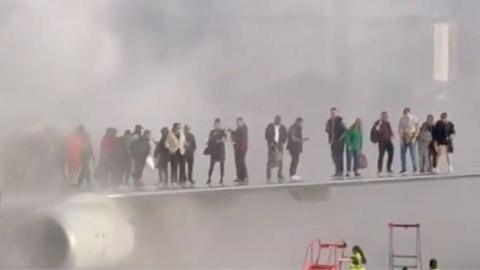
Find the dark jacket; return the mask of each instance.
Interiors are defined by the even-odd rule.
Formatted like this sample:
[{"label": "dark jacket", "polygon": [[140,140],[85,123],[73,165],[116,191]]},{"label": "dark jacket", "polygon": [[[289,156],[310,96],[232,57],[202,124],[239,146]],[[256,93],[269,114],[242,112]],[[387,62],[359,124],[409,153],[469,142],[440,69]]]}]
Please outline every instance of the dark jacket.
[{"label": "dark jacket", "polygon": [[165,143],[167,136],[162,136],[160,140],[156,145],[156,147],[154,151],[154,156],[157,160],[157,165],[168,163],[170,157],[170,153],[168,149],[165,145]]},{"label": "dark jacket", "polygon": [[190,132],[186,133],[185,134],[185,142],[186,140],[185,149],[185,156],[188,158],[192,158],[194,157],[194,153],[196,149],[196,141],[194,135]]},{"label": "dark jacket", "polygon": [[343,122],[343,118],[339,116],[337,116],[332,120],[331,118],[327,121],[325,131],[327,132],[329,141],[330,144],[341,141],[341,139],[343,135],[347,129],[344,123]]},{"label": "dark jacket", "polygon": [[390,122],[377,120],[374,124],[374,129],[377,130],[378,134],[378,142],[382,144],[392,142],[393,132],[392,128],[391,127]]},{"label": "dark jacket", "polygon": [[133,141],[130,146],[130,151],[132,155],[132,157],[136,160],[146,160],[146,159],[150,153],[151,149],[150,142],[149,140],[144,138],[140,138]]},{"label": "dark jacket", "polygon": [[209,139],[207,145],[208,145],[209,153],[214,161],[225,161],[225,142],[224,140],[226,139],[227,135],[224,129],[214,129],[210,132],[209,137]]},{"label": "dark jacket", "polygon": [[[275,144],[275,125],[274,123],[270,123],[267,127],[265,133],[265,138],[269,146],[270,145]],[[286,127],[282,124],[280,124],[279,133],[279,144],[285,144],[288,136]]]},{"label": "dark jacket", "polygon": [[435,142],[439,145],[450,145],[452,141],[452,135],[454,135],[456,131],[455,130],[454,124],[451,122],[445,122],[441,120],[437,121],[437,122],[433,128],[432,133],[432,137]]},{"label": "dark jacket", "polygon": [[233,131],[232,132],[232,139],[234,143],[234,149],[235,151],[239,151],[244,153],[247,152],[248,148],[248,127],[244,124]]},{"label": "dark jacket", "polygon": [[288,138],[287,149],[292,152],[297,152],[301,153],[303,150],[303,144],[304,140],[303,139],[302,128],[300,125],[294,124],[289,128],[288,134]]}]

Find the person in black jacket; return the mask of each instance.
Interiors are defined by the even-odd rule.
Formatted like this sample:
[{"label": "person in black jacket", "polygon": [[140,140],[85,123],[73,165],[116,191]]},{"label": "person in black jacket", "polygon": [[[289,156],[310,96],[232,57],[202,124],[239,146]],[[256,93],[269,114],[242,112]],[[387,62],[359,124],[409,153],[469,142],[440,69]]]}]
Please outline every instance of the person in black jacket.
[{"label": "person in black jacket", "polygon": [[248,148],[248,128],[244,121],[242,117],[238,117],[236,121],[237,127],[235,130],[231,131],[231,136],[233,144],[234,151],[234,155],[237,178],[234,182],[241,184],[248,182],[248,174],[246,162],[246,156]]},{"label": "person in black jacket", "polygon": [[325,130],[328,135],[329,143],[331,146],[331,152],[333,161],[335,165],[335,172],[334,176],[339,177],[343,176],[344,170],[344,155],[345,143],[342,137],[346,130],[346,127],[341,116],[339,116],[336,108],[333,108],[330,110],[331,114],[331,118],[327,121]]},{"label": "person in black jacket", "polygon": [[196,147],[196,142],[195,137],[191,131],[191,129],[188,125],[184,125],[184,131],[186,143],[185,144],[185,159],[187,166],[187,179],[192,185],[194,182],[193,178],[194,158]]},{"label": "person in black jacket", "polygon": [[130,151],[132,155],[134,162],[134,170],[133,175],[134,182],[136,186],[142,185],[141,180],[143,176],[143,172],[146,164],[146,160],[151,151],[150,140],[151,132],[148,130],[144,130],[142,137],[138,138],[139,139],[134,140],[130,146]]},{"label": "person in black jacket", "polygon": [[303,143],[308,140],[308,138],[304,138],[302,130],[303,128],[303,118],[298,117],[295,122],[289,129],[288,134],[288,138],[287,149],[291,155],[290,174],[290,180],[300,180],[300,176],[297,175],[297,166],[298,168],[300,154],[303,152]]},{"label": "person in black jacket", "polygon": [[387,112],[383,111],[381,115],[380,119],[375,122],[371,130],[371,141],[374,143],[378,143],[379,153],[377,165],[378,172],[379,176],[382,172],[385,153],[388,155],[387,162],[387,173],[391,175],[392,173],[393,175],[392,166],[394,154],[394,146],[392,141],[394,134],[390,124]]},{"label": "person in black jacket", "polygon": [[126,130],[123,135],[119,140],[119,151],[118,156],[120,167],[120,173],[121,183],[124,185],[128,185],[131,172],[132,168],[132,159],[129,147],[132,141],[132,134],[130,130]]},{"label": "person in black jacket", "polygon": [[208,173],[208,177],[207,184],[210,185],[211,183],[211,177],[214,169],[215,163],[220,162],[220,169],[221,177],[219,182],[222,186],[225,172],[225,142],[227,137],[227,133],[221,126],[221,121],[218,117],[214,122],[214,129],[210,132],[209,137],[207,144],[207,149],[205,150],[205,154],[210,155],[210,164]]},{"label": "person in black jacket", "polygon": [[154,152],[154,157],[158,163],[156,165],[158,169],[159,184],[163,184],[165,187],[169,185],[169,173],[168,175],[169,169],[168,169],[170,158],[170,153],[165,144],[169,131],[168,127],[163,127],[161,130],[161,136],[160,140],[156,145]]},{"label": "person in black jacket", "polygon": [[268,151],[267,172],[267,181],[270,182],[271,178],[271,173],[272,169],[278,167],[277,177],[280,183],[284,180],[282,169],[283,171],[283,156],[284,146],[287,140],[287,129],[282,123],[280,115],[276,115],[273,123],[270,123],[267,127],[265,133],[265,138],[267,142]]},{"label": "person in black jacket", "polygon": [[436,167],[434,168],[434,172],[439,172],[438,166],[439,162],[438,161],[441,157],[445,157],[447,162],[449,173],[453,172],[453,167],[451,161],[451,155],[453,152],[453,137],[456,133],[454,124],[448,120],[448,116],[445,112],[441,114],[440,119],[435,125],[433,129],[432,136],[434,143],[435,149],[437,149],[437,162],[435,162]]}]

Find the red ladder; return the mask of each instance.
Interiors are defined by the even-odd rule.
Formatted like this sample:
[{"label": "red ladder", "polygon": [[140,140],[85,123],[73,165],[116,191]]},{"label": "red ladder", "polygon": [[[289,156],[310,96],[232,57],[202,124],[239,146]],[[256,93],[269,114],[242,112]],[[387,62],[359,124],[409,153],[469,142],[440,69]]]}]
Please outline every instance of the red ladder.
[{"label": "red ladder", "polygon": [[[344,261],[345,250],[347,246],[345,242],[341,241],[334,243],[322,243],[319,239],[312,242],[307,246],[304,263],[304,270],[341,270],[342,265],[342,261]],[[321,258],[322,250],[325,250],[327,255],[325,258]],[[320,262],[322,259],[327,259],[323,262]]]},{"label": "red ladder", "polygon": [[[401,269],[406,266],[409,269],[417,269],[421,270],[422,268],[421,246],[420,235],[420,224],[402,224],[388,223],[389,231],[389,270]],[[410,229],[414,229],[416,234],[416,243],[415,254],[396,254],[394,247],[394,229],[403,229],[407,230]],[[405,260],[409,259],[414,261],[415,264],[407,265],[400,264],[396,264],[396,259],[400,259]]]}]

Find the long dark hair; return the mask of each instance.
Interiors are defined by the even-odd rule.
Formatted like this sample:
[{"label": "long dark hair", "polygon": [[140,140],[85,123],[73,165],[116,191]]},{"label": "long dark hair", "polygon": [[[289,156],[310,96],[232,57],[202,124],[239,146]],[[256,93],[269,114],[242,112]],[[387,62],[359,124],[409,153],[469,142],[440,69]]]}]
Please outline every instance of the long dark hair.
[{"label": "long dark hair", "polygon": [[361,255],[362,259],[362,264],[366,264],[367,262],[367,260],[362,250],[359,246],[354,246],[352,249],[352,251],[355,255],[355,253],[359,253]]}]

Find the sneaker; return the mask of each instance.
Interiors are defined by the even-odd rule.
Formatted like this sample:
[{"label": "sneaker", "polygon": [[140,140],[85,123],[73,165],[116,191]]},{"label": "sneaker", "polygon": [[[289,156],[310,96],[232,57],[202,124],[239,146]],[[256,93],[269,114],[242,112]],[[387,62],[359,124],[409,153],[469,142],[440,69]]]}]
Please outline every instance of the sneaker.
[{"label": "sneaker", "polygon": [[350,177],[350,173],[346,173],[345,177]]},{"label": "sneaker", "polygon": [[449,173],[453,173],[454,171],[453,166],[449,166],[448,170],[449,168]]},{"label": "sneaker", "polygon": [[222,178],[219,182],[220,186],[221,185],[225,184],[223,182],[223,180]]},{"label": "sneaker", "polygon": [[353,174],[357,177],[360,177],[362,175],[360,174],[357,172],[356,172]]},{"label": "sneaker", "polygon": [[301,176],[297,175],[293,175],[293,177],[292,175],[290,181],[293,182],[297,182],[301,181]]},{"label": "sneaker", "polygon": [[209,180],[205,183],[208,185],[211,185],[211,180]]},{"label": "sneaker", "polygon": [[398,173],[403,174],[404,174],[408,171],[405,170],[402,170]]},{"label": "sneaker", "polygon": [[439,173],[439,169],[437,168],[432,168],[432,174],[438,174]]}]

